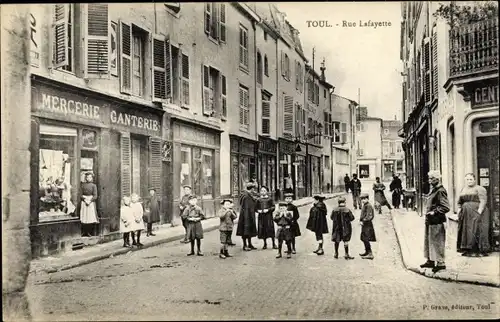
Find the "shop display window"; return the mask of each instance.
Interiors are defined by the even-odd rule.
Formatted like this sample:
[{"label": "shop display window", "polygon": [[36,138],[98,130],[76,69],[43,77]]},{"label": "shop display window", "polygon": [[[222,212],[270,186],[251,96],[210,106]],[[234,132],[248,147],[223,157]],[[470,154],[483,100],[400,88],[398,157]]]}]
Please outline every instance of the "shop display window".
[{"label": "shop display window", "polygon": [[214,154],[213,150],[197,148],[193,148],[186,146],[181,146],[181,163],[180,180],[181,184],[180,188],[181,190],[180,195],[183,196],[183,186],[188,185],[192,187],[193,193],[203,199],[213,199],[214,193]]}]

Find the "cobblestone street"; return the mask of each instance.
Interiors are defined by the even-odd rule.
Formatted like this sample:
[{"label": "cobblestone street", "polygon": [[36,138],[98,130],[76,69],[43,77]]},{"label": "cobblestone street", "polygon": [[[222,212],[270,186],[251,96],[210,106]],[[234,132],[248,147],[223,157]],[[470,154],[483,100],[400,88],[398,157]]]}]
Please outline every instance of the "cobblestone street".
[{"label": "cobblestone street", "polygon": [[[359,239],[359,210],[355,212],[354,231],[350,249],[356,260],[344,261],[342,244],[339,259],[333,259],[333,246],[329,236],[325,235],[325,256],[318,256],[312,253],[316,246],[314,235],[305,229],[310,206],[300,208],[302,236],[297,240],[297,254],[290,259],[275,259],[275,250],[262,250],[262,241],[253,240],[258,250],[243,253],[240,240],[232,236],[237,245],[229,250],[235,257],[222,260],[218,258],[219,242],[219,231],[206,232],[203,242],[204,257],[186,257],[189,246],[175,242],[108,259],[65,271],[49,274],[30,274],[27,290],[34,318],[40,320],[155,320],[232,319],[432,319],[499,318],[499,293],[497,288],[448,282],[427,278],[405,270],[401,262],[399,249],[389,214],[375,215],[375,225],[378,242],[373,244],[375,257],[373,261],[361,259],[358,254],[364,250]],[[329,212],[336,203],[334,199],[327,202]]]}]

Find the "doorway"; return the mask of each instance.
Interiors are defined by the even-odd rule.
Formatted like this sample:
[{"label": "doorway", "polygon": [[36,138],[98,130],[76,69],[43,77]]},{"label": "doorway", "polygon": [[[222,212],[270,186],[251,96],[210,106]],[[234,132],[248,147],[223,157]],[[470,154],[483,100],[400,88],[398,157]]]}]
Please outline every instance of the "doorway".
[{"label": "doorway", "polygon": [[148,194],[148,179],[147,175],[148,171],[149,151],[147,142],[147,138],[142,136],[131,136],[131,194],[137,193],[141,197],[146,197]]}]

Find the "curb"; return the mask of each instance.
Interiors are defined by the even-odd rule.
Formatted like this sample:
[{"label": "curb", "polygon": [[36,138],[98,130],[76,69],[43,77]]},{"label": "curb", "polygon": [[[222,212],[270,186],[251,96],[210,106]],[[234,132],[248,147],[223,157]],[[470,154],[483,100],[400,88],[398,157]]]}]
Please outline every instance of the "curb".
[{"label": "curb", "polygon": [[[40,272],[49,273],[49,274],[74,268],[82,266],[105,259],[137,251],[142,250],[162,244],[176,241],[182,239],[184,236],[184,232],[179,234],[163,238],[153,241],[145,243],[143,247],[139,248],[123,248],[106,252],[102,254],[92,256],[88,258],[78,261],[74,263],[48,268],[44,268],[30,272],[36,273]],[[203,229],[204,233],[212,231],[218,229],[219,225],[219,221],[213,220],[218,218],[208,218],[207,221],[214,221],[213,226],[209,226]],[[302,204],[296,206],[299,208],[303,207],[313,203],[313,201],[309,201]],[[339,197],[342,193],[337,194],[326,198],[325,200],[333,199]],[[234,222],[237,223],[237,220]]]},{"label": "curb", "polygon": [[[418,267],[414,267],[412,264],[408,263],[409,253],[406,243],[402,242],[402,233],[398,230],[400,230],[397,225],[394,213],[391,217],[393,225],[394,230],[396,234],[396,238],[401,251],[401,255],[403,264],[407,270],[408,270],[426,277],[454,282],[488,286],[496,287],[500,287],[500,281],[494,282],[488,276],[482,275],[464,273],[460,273],[452,270],[443,271],[436,273],[432,273],[432,271]],[[404,246],[401,244],[405,244]]]}]

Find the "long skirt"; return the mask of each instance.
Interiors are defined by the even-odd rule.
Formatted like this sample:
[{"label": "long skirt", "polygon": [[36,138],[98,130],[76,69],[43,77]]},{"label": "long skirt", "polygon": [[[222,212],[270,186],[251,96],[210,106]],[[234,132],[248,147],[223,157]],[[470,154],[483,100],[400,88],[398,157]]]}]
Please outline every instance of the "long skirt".
[{"label": "long skirt", "polygon": [[377,191],[374,193],[374,197],[375,201],[379,203],[380,205],[381,206],[385,206],[390,204],[388,202],[383,191]]},{"label": "long skirt", "polygon": [[361,229],[361,233],[360,240],[364,242],[376,242],[376,237],[374,227],[372,222],[370,221],[366,222],[363,222],[363,225]]},{"label": "long skirt", "polygon": [[273,218],[272,215],[274,214],[267,212],[269,213],[262,213],[258,215],[258,239],[274,238],[275,236],[275,230]]},{"label": "long skirt", "polygon": [[187,240],[191,241],[197,239],[203,239],[204,235],[203,234],[203,230],[201,222],[189,222],[188,220],[187,225],[186,231]]},{"label": "long skirt", "polygon": [[293,236],[296,237],[301,236],[300,226],[299,225],[297,221],[293,221],[291,225],[290,231],[291,230]]},{"label": "long skirt", "polygon": [[437,224],[433,225],[426,225],[425,229],[424,242],[424,256],[431,261],[434,261],[443,263],[445,259],[445,248],[446,230],[443,224]]},{"label": "long skirt", "polygon": [[97,213],[96,208],[95,202],[91,202],[88,206],[84,201],[81,202],[80,215],[80,219],[82,224],[91,224],[98,223]]},{"label": "long skirt", "polygon": [[462,206],[458,224],[457,249],[457,252],[472,251],[488,252],[490,249],[490,216],[489,211],[487,208],[479,215],[478,210],[479,203],[475,202],[465,202]]},{"label": "long skirt", "polygon": [[401,193],[397,191],[394,191],[392,194],[392,203],[394,207],[399,207],[401,202]]}]

